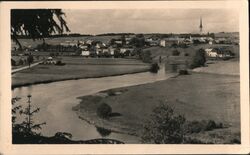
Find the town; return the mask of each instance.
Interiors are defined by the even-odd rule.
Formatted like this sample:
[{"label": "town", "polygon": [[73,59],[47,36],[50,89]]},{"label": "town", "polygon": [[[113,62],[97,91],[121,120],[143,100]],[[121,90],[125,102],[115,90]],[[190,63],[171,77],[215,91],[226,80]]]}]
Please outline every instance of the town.
[{"label": "town", "polygon": [[[123,35],[116,34],[112,39],[113,35],[98,41],[98,36],[80,37],[64,37],[63,39],[59,38],[48,38],[40,44],[35,44],[29,41],[31,44],[26,43],[23,49],[26,52],[19,51],[18,46],[12,46],[12,57],[12,65],[15,66],[22,65],[26,62],[27,64],[26,58],[30,53],[36,57],[33,59],[39,60],[46,57],[38,57],[41,56],[45,56],[45,55],[53,57],[62,56],[76,56],[98,58],[104,57],[107,58],[125,58],[123,57],[136,58],[138,55],[138,49],[141,48],[146,49],[152,47],[166,48],[167,47],[173,48],[173,49],[178,47],[183,48],[187,48],[191,46],[204,45],[210,45],[212,46],[207,46],[206,51],[207,56],[211,58],[215,58],[226,59],[232,57],[234,53],[226,48],[228,44],[229,45],[239,45],[239,33],[226,33],[220,32],[222,33],[203,34],[205,35],[195,34],[145,34],[147,35],[139,34],[121,34]],[[215,46],[216,45],[225,45],[223,46]],[[214,45],[216,48],[213,48]]]}]

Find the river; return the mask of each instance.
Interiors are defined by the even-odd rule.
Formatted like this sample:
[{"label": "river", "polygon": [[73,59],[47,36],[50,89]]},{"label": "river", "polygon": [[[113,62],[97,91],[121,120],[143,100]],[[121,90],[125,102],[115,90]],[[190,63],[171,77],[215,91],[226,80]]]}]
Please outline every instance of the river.
[{"label": "river", "polygon": [[[88,124],[88,123],[78,118],[77,114],[71,108],[75,106],[81,101],[76,97],[93,94],[107,89],[144,84],[167,79],[174,74],[165,73],[164,65],[161,68],[157,74],[148,72],[107,77],[99,78],[94,78],[75,80],[69,80],[65,81],[34,85],[16,88],[12,92],[12,97],[21,97],[19,103],[26,104],[27,100],[27,95],[32,94],[32,106],[41,108],[40,110],[34,117],[34,122],[39,123],[46,122],[46,125],[42,126],[41,134],[45,136],[53,136],[57,132],[68,132],[73,135],[72,140],[85,140],[97,138],[102,138],[102,136],[93,125]],[[139,137],[124,134],[120,134],[111,132],[110,134],[105,136],[105,138],[117,139],[126,143],[141,143]]]}]

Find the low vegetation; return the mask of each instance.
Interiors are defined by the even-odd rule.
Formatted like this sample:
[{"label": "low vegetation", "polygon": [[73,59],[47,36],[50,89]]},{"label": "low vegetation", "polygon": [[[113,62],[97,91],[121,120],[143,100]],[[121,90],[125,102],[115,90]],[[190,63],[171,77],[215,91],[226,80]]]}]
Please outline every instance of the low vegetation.
[{"label": "low vegetation", "polygon": [[158,64],[159,63],[155,63],[151,64],[150,72],[155,73],[157,73],[160,68]]},{"label": "low vegetation", "polygon": [[149,71],[150,65],[142,62],[138,60],[130,59],[88,59],[69,57],[63,57],[61,61],[63,63],[59,63],[56,65],[44,65],[42,64],[13,74],[12,79],[12,88],[28,85],[40,83],[49,83],[49,82],[66,80],[75,79],[88,78],[101,77],[119,75],[135,73]]},{"label": "low vegetation", "polygon": [[184,130],[183,125],[184,127],[185,120],[184,116],[179,115],[175,115],[173,110],[170,106],[166,106],[162,104],[154,109],[150,119],[146,124],[144,127],[143,136],[142,135],[142,140],[147,143],[164,144],[176,144],[181,143],[183,142],[184,134]]},{"label": "low vegetation", "polygon": [[[176,143],[168,138],[163,139],[159,138],[153,139],[154,135],[160,134],[164,134],[164,130],[162,133],[158,132],[161,124],[168,123],[161,119],[167,115],[159,116],[160,121],[157,121],[156,116],[161,114],[159,107],[156,113],[151,112],[152,110],[160,106],[159,100],[162,101],[166,101],[168,107],[174,107],[174,111],[172,113],[170,109],[162,111],[170,111],[172,114],[171,119],[176,123],[174,127],[178,127],[175,134],[179,137],[183,133],[185,138],[181,139],[178,139],[178,143],[192,144],[199,143],[210,144],[214,143],[219,144],[231,144],[240,142],[240,126],[239,81],[238,77],[234,76],[207,74],[194,74],[196,73],[185,76],[180,76],[166,80],[148,84],[114,89],[100,92],[95,95],[81,97],[81,103],[74,109],[80,117],[94,123],[97,126],[114,131],[131,135],[136,135],[140,137],[146,136],[144,139],[149,143],[159,143],[165,140],[169,143]],[[108,119],[102,119],[96,114],[96,110],[101,103],[107,103],[115,112],[121,114],[117,117],[111,117]],[[178,125],[178,116],[185,116],[185,121]],[[143,133],[143,126],[148,127],[149,136]],[[158,124],[159,129],[157,129],[153,122],[159,123]],[[148,124],[144,121],[147,120],[152,123]],[[155,117],[150,117],[154,114]]]},{"label": "low vegetation", "polygon": [[151,115],[151,117],[144,127],[142,138],[143,142],[147,143],[164,144],[178,144],[182,143],[189,144],[194,144],[194,143],[198,144],[207,143],[203,141],[193,137],[192,136],[193,133],[198,133],[207,131],[211,131],[215,129],[219,129],[223,128],[223,124],[221,123],[216,123],[215,121],[211,120],[194,121],[188,122],[184,116],[175,114],[175,113],[172,107],[171,107],[167,104],[161,104],[160,106],[156,107]]},{"label": "low vegetation", "polygon": [[101,103],[103,104],[100,104],[96,111],[97,115],[102,118],[107,119],[111,116],[112,112],[112,108],[107,104],[105,103]]},{"label": "low vegetation", "polygon": [[200,49],[196,51],[190,66],[191,69],[198,67],[200,67],[205,66],[206,58],[205,50],[204,49]]},{"label": "low vegetation", "polygon": [[179,69],[179,75],[188,75],[189,74],[187,70],[185,70],[181,69],[180,71]]}]

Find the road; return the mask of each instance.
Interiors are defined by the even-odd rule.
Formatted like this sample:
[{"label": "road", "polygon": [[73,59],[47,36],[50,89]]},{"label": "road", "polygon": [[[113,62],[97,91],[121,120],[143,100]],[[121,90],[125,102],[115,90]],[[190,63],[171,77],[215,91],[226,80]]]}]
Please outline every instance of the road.
[{"label": "road", "polygon": [[34,63],[30,65],[30,67],[29,66],[25,66],[20,68],[14,69],[11,71],[12,74],[23,70],[33,67],[37,65],[43,61],[39,61],[39,62]]}]

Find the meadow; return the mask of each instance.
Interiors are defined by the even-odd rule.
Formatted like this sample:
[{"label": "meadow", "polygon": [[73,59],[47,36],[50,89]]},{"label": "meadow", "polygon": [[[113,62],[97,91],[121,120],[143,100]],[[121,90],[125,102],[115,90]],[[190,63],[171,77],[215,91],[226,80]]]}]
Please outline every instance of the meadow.
[{"label": "meadow", "polygon": [[[230,143],[235,139],[240,140],[240,81],[238,76],[233,76],[210,74],[204,74],[194,73],[191,75],[185,75],[149,84],[113,89],[98,93],[94,95],[78,97],[82,100],[79,105],[72,109],[76,110],[79,116],[90,122],[94,122],[95,125],[114,131],[133,135],[142,136],[142,132],[145,122],[151,118],[152,110],[162,103],[173,107],[175,114],[183,115],[188,121],[193,121],[212,120],[219,123],[222,123],[226,127],[221,129],[216,129],[206,132],[195,133],[189,136],[205,143]],[[96,114],[96,110],[100,103],[106,103],[112,107],[112,111],[121,115],[117,117],[112,117],[107,120],[100,119]],[[105,95],[100,95],[104,93]]]},{"label": "meadow", "polygon": [[86,78],[93,78],[109,76],[128,74],[141,72],[148,71],[150,66],[138,60],[132,59],[115,59],[101,58],[95,59],[95,58],[69,57],[61,57],[61,61],[66,64],[62,66],[52,65],[45,65],[41,64],[37,66],[21,71],[12,75],[12,88],[16,87],[21,86],[41,83],[45,83],[57,81]]},{"label": "meadow", "polygon": [[[90,36],[72,37],[68,37],[50,38],[46,38],[44,39],[47,44],[54,45],[59,45],[61,43],[65,43],[70,42],[77,43],[77,41],[82,41],[93,40],[100,41],[104,43],[108,43],[112,38],[116,39],[121,37],[118,35],[116,36]],[[19,39],[19,40],[22,45],[23,46],[31,48],[37,47],[36,46],[43,43],[43,40],[39,39],[35,40],[29,39]],[[18,47],[16,43],[12,41],[11,44],[12,47]]]}]

